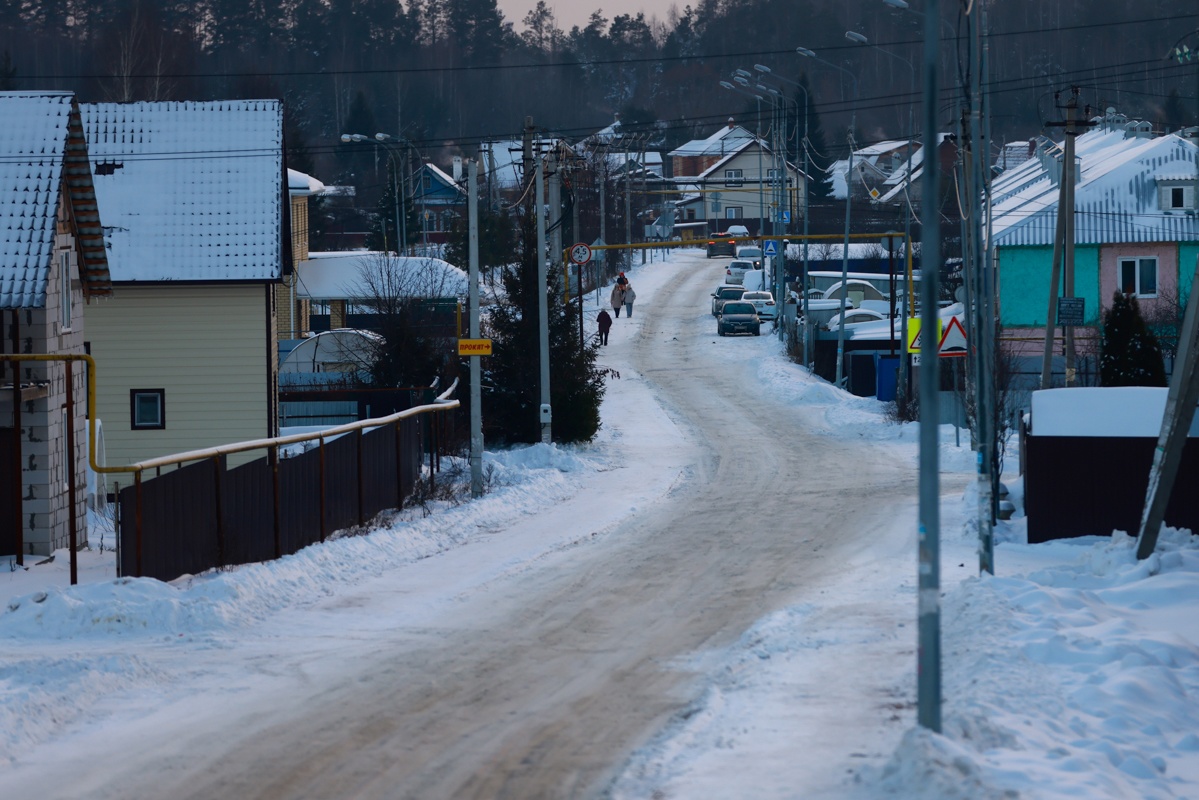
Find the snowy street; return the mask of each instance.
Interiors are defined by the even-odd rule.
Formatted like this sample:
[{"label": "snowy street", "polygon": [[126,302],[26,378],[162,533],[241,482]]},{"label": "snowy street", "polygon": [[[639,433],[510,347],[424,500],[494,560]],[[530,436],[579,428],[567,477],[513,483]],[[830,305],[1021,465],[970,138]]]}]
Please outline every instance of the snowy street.
[{"label": "snowy street", "polygon": [[608,386],[599,438],[584,448],[535,447],[488,454],[496,481],[480,501],[402,513],[381,530],[334,540],[282,560],[174,581],[112,580],[112,553],[84,552],[80,587],[65,587],[65,552],[52,564],[0,578],[0,793],[10,798],[790,798],[1199,797],[1199,650],[1185,604],[1199,598],[1199,559],[1190,536],[1173,532],[1154,568],[1129,562],[1128,547],[1098,537],[1033,547],[1019,543],[1021,522],[1002,527],[997,577],[982,581],[963,516],[970,513],[973,454],[942,429],[946,687],[946,737],[932,737],[915,730],[916,426],[884,422],[881,404],[842,393],[786,360],[773,336],[718,338],[708,299],[726,263],[687,249],[629,272],[638,296],[633,318],[617,318],[599,363],[620,373]]}]

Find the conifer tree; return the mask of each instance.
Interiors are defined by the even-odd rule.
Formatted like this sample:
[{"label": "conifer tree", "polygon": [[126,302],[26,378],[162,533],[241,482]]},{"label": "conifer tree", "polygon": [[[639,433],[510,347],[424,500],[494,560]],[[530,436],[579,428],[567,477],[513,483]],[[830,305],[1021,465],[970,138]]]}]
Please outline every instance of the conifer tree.
[{"label": "conifer tree", "polygon": [[1135,296],[1116,291],[1111,307],[1104,312],[1100,349],[1100,381],[1102,386],[1166,386],[1166,377],[1161,347],[1156,337],[1147,327]]},{"label": "conifer tree", "polygon": [[501,270],[504,293],[493,307],[485,331],[493,341],[493,355],[484,359],[482,384],[486,439],[503,443],[533,443],[541,440],[538,410],[540,402],[538,291],[547,292],[553,441],[566,443],[589,441],[600,428],[599,408],[605,389],[603,372],[596,367],[597,345],[593,337],[580,346],[576,304],[566,305],[551,269],[547,286],[537,286],[536,222],[531,207],[527,207],[519,222],[519,261]]}]

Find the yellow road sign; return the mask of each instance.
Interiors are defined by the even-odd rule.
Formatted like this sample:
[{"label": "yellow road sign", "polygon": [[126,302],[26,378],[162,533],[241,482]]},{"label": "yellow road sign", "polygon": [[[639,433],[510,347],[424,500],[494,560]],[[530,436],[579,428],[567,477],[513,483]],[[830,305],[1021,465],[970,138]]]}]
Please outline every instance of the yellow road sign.
[{"label": "yellow road sign", "polygon": [[[912,354],[920,353],[921,347],[921,334],[922,318],[918,317],[913,317],[908,320],[908,340],[906,344],[906,352]],[[942,322],[938,317],[936,325],[936,337],[934,341],[940,343],[942,336]]]},{"label": "yellow road sign", "polygon": [[458,354],[461,356],[487,356],[492,355],[492,340],[488,339],[458,339]]}]

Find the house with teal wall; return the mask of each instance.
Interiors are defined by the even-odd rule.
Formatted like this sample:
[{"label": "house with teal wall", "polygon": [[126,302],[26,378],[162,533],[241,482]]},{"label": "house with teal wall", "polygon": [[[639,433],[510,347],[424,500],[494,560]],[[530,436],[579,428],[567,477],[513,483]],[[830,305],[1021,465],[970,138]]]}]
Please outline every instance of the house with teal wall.
[{"label": "house with teal wall", "polygon": [[[1146,313],[1160,305],[1186,303],[1199,255],[1199,180],[1195,140],[1175,133],[1155,137],[1149,124],[1112,113],[1093,119],[1091,130],[1075,139],[1074,296],[1083,298],[1085,325],[1074,330],[1082,372],[1088,371],[1087,359],[1098,355],[1098,333],[1102,315],[1117,291],[1135,294]],[[1042,137],[1036,141],[1033,158],[997,177],[992,186],[991,235],[997,276],[999,313],[1004,346],[1018,358],[1041,358],[1049,306],[1051,274],[1064,153],[1064,144]],[[1055,354],[1061,355],[1062,334],[1056,333]]]}]

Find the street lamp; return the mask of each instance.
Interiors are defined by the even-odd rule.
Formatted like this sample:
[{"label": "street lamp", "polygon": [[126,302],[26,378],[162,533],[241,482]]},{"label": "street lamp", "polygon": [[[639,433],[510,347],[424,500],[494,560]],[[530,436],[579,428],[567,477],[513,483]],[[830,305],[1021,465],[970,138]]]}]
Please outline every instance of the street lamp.
[{"label": "street lamp", "polygon": [[[912,137],[914,133],[913,102],[910,101],[906,154],[906,174],[904,182],[905,234],[905,246],[904,253],[906,282],[904,288],[904,303],[902,309],[901,335],[904,343],[904,351],[900,356],[900,387],[905,405],[908,399],[909,375],[909,360],[906,352],[908,331],[909,299],[912,283],[907,265],[911,263],[910,251],[911,241],[911,202],[908,193],[912,178]],[[845,35],[847,39],[856,43],[872,47],[876,50],[905,64],[909,68],[911,97],[915,96],[915,67],[910,61],[877,45],[871,44],[866,36],[855,31],[847,31]],[[906,0],[883,0],[889,4],[902,3],[898,8],[907,6]]]},{"label": "street lamp", "polygon": [[[804,94],[804,131],[803,135],[804,179],[804,204],[803,211],[804,221],[802,253],[803,261],[803,279],[800,283],[801,297],[805,322],[803,348],[804,346],[804,365],[811,370],[810,347],[810,338],[806,327],[809,313],[807,287],[808,269],[809,183],[810,178],[809,169],[808,117],[809,95],[806,87],[798,82],[774,73],[767,65],[755,64],[754,69],[765,76],[770,76],[799,88]],[[785,290],[785,286],[781,273],[776,273],[776,284],[778,288],[777,302],[782,304],[782,297]]]},{"label": "street lamp", "polygon": [[851,108],[851,121],[848,131],[849,157],[846,178],[846,207],[840,311],[840,323],[838,327],[838,345],[836,363],[836,384],[839,388],[843,383],[844,370],[845,317],[847,296],[849,247],[854,144],[854,130],[856,122],[856,104],[858,97],[858,80],[856,74],[846,68],[821,58],[812,50],[798,46],[795,51],[800,55],[813,59],[849,75],[853,83],[853,102]]},{"label": "street lamp", "polygon": [[757,103],[757,118],[755,136],[755,142],[757,146],[758,158],[758,172],[759,218],[758,235],[762,236],[764,232],[764,198],[762,182],[762,148],[760,115],[762,96],[751,91],[748,78],[753,74],[741,68],[733,72],[734,82],[746,90],[741,93],[754,98]]},{"label": "street lamp", "polygon": [[[399,170],[399,166],[395,159],[395,154],[386,144],[385,134],[379,134],[373,139],[362,134],[341,134],[340,139],[343,143],[369,143],[382,146],[389,151],[392,165],[392,176],[393,204],[397,234],[400,238],[396,248],[396,255],[401,255],[406,244],[406,206],[402,216],[399,206],[403,199],[396,187],[396,174]],[[386,230],[384,225],[384,246],[386,249]],[[401,174],[400,179],[402,185],[403,178]]]}]

